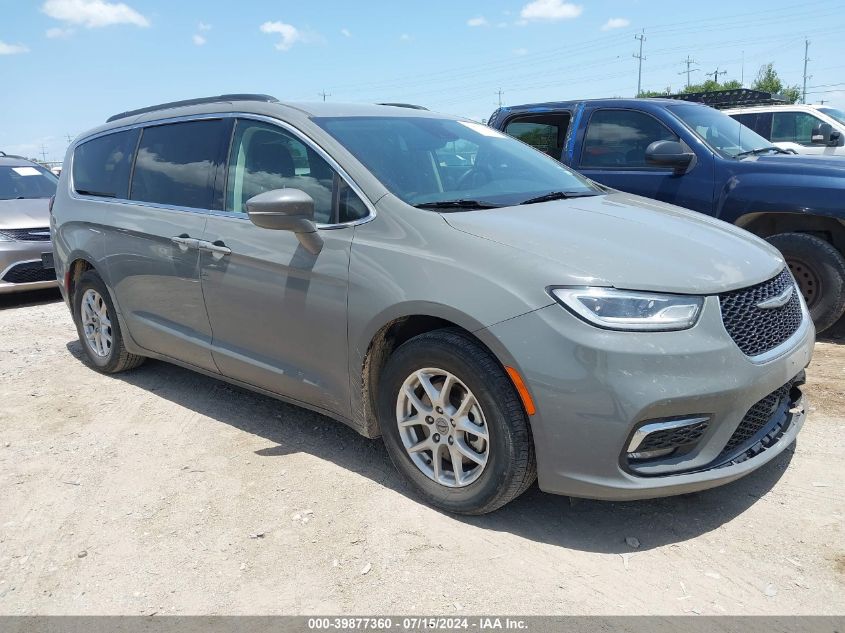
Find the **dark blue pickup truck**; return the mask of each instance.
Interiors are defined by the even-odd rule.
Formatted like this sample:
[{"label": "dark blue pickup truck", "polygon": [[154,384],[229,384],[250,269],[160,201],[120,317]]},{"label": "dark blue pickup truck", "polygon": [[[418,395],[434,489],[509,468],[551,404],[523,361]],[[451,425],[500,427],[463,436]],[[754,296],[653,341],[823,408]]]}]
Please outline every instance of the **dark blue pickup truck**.
[{"label": "dark blue pickup truck", "polygon": [[801,289],[819,332],[833,325],[845,310],[845,158],[800,156],[785,152],[722,112],[700,104],[664,99],[606,99],[545,103],[499,108],[487,123],[539,149],[595,181],[609,187],[689,208],[738,225],[768,240],[782,251]]}]

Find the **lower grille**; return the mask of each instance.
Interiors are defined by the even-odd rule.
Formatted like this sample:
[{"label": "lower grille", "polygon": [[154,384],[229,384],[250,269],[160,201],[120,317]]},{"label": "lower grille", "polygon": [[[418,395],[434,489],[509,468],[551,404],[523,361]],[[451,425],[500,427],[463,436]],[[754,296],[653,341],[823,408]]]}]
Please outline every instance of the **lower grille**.
[{"label": "lower grille", "polygon": [[636,448],[636,452],[644,452],[667,449],[673,449],[683,446],[696,443],[703,436],[709,425],[709,420],[704,420],[695,424],[691,424],[677,428],[673,428],[656,431],[647,435],[643,440]]},{"label": "lower grille", "polygon": [[49,227],[40,227],[38,228],[14,229],[0,229],[0,235],[9,239],[20,241],[48,241],[51,239]]},{"label": "lower grille", "polygon": [[722,452],[722,457],[734,452],[752,439],[770,423],[785,401],[788,403],[789,397],[794,381],[790,381],[753,405],[746,414],[733,434]]},{"label": "lower grille", "polygon": [[[788,269],[784,268],[781,273],[769,281],[744,289],[724,294],[719,297],[724,326],[741,351],[748,356],[755,356],[766,352],[783,343],[798,330],[803,317],[798,290]],[[791,289],[792,294],[783,306],[771,308],[760,308],[759,304],[775,299]]]},{"label": "lower grille", "polygon": [[9,283],[27,283],[56,280],[56,274],[55,269],[45,269],[41,261],[36,262],[29,262],[18,264],[9,269],[3,277],[2,281]]}]

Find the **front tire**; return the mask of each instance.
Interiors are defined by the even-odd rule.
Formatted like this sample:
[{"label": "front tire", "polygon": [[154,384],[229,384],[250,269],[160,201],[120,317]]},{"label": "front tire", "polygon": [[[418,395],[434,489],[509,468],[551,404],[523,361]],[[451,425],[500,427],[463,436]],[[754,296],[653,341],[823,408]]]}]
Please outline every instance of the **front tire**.
[{"label": "front tire", "polygon": [[772,236],[767,240],[781,251],[802,293],[818,332],[826,330],[839,320],[845,311],[845,258],[834,246],[822,239],[813,235],[802,233],[785,233]]},{"label": "front tire", "polygon": [[388,360],[381,375],[378,404],[379,422],[384,442],[392,461],[419,494],[436,507],[460,514],[478,515],[494,511],[522,494],[536,479],[536,459],[527,417],[513,384],[491,353],[461,330],[449,328],[422,334],[401,345]]},{"label": "front tire", "polygon": [[96,272],[89,270],[82,274],[76,285],[73,300],[73,315],[79,338],[86,356],[97,371],[108,374],[121,372],[137,367],[146,359],[142,356],[131,354],[125,348],[115,308],[105,284]]}]

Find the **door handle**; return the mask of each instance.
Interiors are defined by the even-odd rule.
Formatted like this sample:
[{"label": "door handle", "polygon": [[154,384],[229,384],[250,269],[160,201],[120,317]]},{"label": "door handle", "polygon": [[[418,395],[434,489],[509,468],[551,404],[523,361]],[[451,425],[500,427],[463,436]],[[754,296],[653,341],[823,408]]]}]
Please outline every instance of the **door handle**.
[{"label": "door handle", "polygon": [[185,234],[171,238],[171,242],[179,246],[180,250],[185,251],[191,248],[198,248],[199,243],[199,239],[191,238]]},{"label": "door handle", "polygon": [[231,249],[227,247],[219,240],[213,243],[201,239],[198,243],[199,249],[209,252],[218,257],[226,256],[231,254]]}]

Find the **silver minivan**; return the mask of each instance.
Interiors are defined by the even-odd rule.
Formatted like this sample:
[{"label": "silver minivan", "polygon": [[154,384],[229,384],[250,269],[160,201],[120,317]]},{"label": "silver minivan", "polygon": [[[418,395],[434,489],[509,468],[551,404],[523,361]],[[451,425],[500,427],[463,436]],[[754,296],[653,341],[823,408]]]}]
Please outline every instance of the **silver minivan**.
[{"label": "silver minivan", "polygon": [[395,465],[424,499],[448,511],[477,514],[500,508],[538,480],[543,491],[598,499],[631,499],[692,492],[735,480],[771,460],[793,442],[804,421],[803,372],[810,361],[815,333],[802,298],[776,249],[741,229],[701,214],[600,187],[529,146],[480,124],[422,110],[387,106],[282,103],[262,95],[226,95],[125,112],[75,140],[68,151],[51,216],[57,274],[91,366],[107,374],[137,367],[147,357],[161,359],[321,412],[372,438],[381,436]]}]

